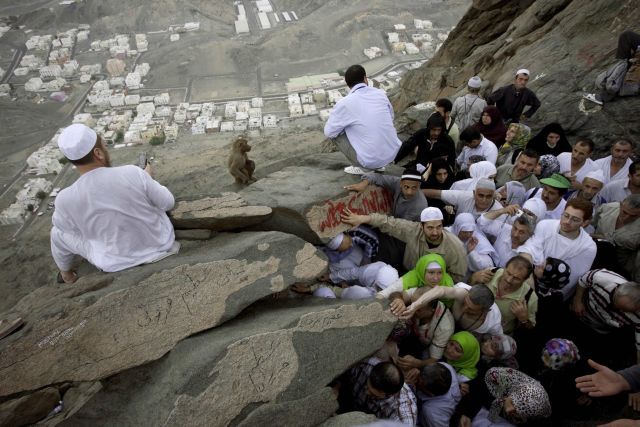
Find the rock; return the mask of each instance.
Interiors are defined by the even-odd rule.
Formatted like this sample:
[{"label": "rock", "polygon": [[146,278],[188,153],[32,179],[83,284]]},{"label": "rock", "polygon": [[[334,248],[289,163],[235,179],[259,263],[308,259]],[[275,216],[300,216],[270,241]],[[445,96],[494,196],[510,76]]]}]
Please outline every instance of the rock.
[{"label": "rock", "polygon": [[4,402],[0,404],[0,426],[20,426],[32,424],[46,417],[54,408],[58,403],[60,399],[60,395],[58,389],[51,387],[43,389],[22,397]]},{"label": "rock", "polygon": [[173,224],[176,229],[205,229],[217,231],[226,231],[249,227],[263,222],[271,216],[272,212],[270,208],[265,206],[250,206],[238,193],[223,193],[221,197],[208,197],[201,199],[189,201],[178,201],[169,215]]},{"label": "rock", "polygon": [[361,412],[350,412],[342,414],[329,418],[318,427],[348,427],[365,425],[374,422],[378,420],[373,414],[369,414]]},{"label": "rock", "polygon": [[[254,305],[230,322],[182,341],[162,359],[121,373],[103,381],[104,389],[63,425],[89,425],[106,420],[115,425],[192,425],[225,426],[230,424],[261,425],[299,425],[300,417],[309,417],[308,426],[321,422],[313,406],[304,408],[295,402],[310,406],[311,396],[325,395],[317,412],[326,415],[335,404],[329,402],[327,391],[320,390],[353,363],[370,354],[382,345],[397,319],[377,300],[353,301],[306,298],[299,300],[264,301]],[[280,412],[268,423],[262,423],[277,407]]]},{"label": "rock", "polygon": [[[321,212],[336,214],[335,210],[330,209],[331,201],[341,205],[352,199],[357,209],[357,201],[344,190],[344,186],[359,182],[361,177],[344,173],[343,168],[348,164],[345,157],[340,152],[321,156],[316,155],[290,159],[291,165],[283,165],[279,170],[268,175],[240,192],[241,196],[251,204],[270,206],[273,210],[273,217],[255,227],[256,230],[272,230],[283,231],[294,234],[314,244],[324,243],[321,237],[332,231],[328,229],[324,232],[318,233],[319,229],[328,227],[317,227],[315,220],[319,225],[325,217]],[[387,173],[400,175],[402,169],[397,166],[390,166]],[[370,208],[387,208],[386,204],[377,196],[378,203]],[[310,219],[306,214],[313,210],[312,224],[307,223]],[[334,217],[329,228],[338,226]]]},{"label": "rock", "polygon": [[186,230],[175,230],[175,235],[177,240],[207,240],[211,238],[213,234],[213,230],[201,229],[188,229]]},{"label": "rock", "polygon": [[23,313],[28,327],[0,342],[0,394],[4,396],[66,381],[93,381],[159,358],[174,347],[177,342],[195,333],[211,328],[232,318],[252,303],[268,295],[281,291],[296,282],[312,280],[324,271],[327,265],[324,256],[311,245],[291,235],[276,232],[224,234],[157,263],[145,265],[113,274],[96,273],[79,279],[73,286],[62,285],[42,287],[21,300],[15,308],[16,312]]},{"label": "rock", "polygon": [[[484,96],[500,87],[512,83],[515,70],[527,67],[532,72],[529,85],[543,105],[527,123],[535,133],[550,122],[560,122],[570,136],[583,136],[592,138],[596,144],[595,158],[608,154],[609,147],[615,138],[625,136],[636,140],[640,135],[640,103],[637,97],[618,98],[601,108],[581,99],[584,92],[593,92],[595,77],[613,63],[618,36],[623,30],[637,28],[637,3],[629,0],[596,0],[585,2],[566,0],[525,0],[516,2],[505,0],[474,0],[470,8],[432,59],[418,69],[408,72],[401,81],[399,89],[389,96],[397,112],[402,112],[412,104],[447,97],[452,100],[465,92],[468,78],[477,74],[485,81]],[[401,113],[396,120],[402,122]]]},{"label": "rock", "polygon": [[100,382],[92,382],[88,383],[79,383],[71,387],[64,393],[63,399],[63,410],[58,414],[36,424],[36,425],[41,426],[53,427],[59,424],[64,420],[76,413],[81,408],[82,408],[91,397],[101,390],[102,386]]}]

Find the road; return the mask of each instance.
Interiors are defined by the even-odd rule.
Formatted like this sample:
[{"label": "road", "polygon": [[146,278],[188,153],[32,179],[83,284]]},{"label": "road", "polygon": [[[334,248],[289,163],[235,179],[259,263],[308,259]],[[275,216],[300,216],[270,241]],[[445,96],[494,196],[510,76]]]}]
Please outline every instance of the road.
[{"label": "road", "polygon": [[20,48],[16,49],[12,61],[10,65],[6,71],[0,83],[7,83],[12,75],[14,70],[22,59],[22,57],[26,51],[26,46],[21,46]]}]

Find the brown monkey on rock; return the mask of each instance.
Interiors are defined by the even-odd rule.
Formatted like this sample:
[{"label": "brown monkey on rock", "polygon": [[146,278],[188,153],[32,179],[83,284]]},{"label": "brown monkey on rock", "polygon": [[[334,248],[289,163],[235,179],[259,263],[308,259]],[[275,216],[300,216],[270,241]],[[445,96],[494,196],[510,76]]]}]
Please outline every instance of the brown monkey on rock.
[{"label": "brown monkey on rock", "polygon": [[228,162],[228,168],[229,172],[235,179],[236,183],[241,184],[247,184],[257,180],[252,176],[255,169],[255,163],[249,159],[246,153],[250,151],[251,147],[245,137],[240,136],[233,142]]}]

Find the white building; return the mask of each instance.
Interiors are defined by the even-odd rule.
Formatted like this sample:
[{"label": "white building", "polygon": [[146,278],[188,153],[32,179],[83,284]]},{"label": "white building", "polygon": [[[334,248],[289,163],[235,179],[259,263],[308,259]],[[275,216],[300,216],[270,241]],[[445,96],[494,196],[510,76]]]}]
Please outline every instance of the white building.
[{"label": "white building", "polygon": [[314,102],[312,93],[303,93],[301,94],[300,95],[300,100],[302,104],[310,104]]},{"label": "white building", "polygon": [[75,115],[72,121],[73,124],[79,123],[91,127],[95,126],[96,122],[95,121],[90,113],[80,113]]},{"label": "white building", "polygon": [[322,103],[326,101],[326,93],[325,89],[319,88],[313,90],[313,99],[315,102]]},{"label": "white building", "polygon": [[235,103],[230,102],[225,105],[225,110],[224,117],[227,118],[235,118],[236,112],[237,112],[236,108],[237,104]]},{"label": "white building", "polygon": [[179,41],[180,39],[180,34],[176,33],[170,35],[170,41],[172,42]]},{"label": "white building", "polygon": [[148,43],[147,39],[146,34],[142,33],[143,34],[137,34],[135,35],[136,47],[139,52],[143,52],[147,51],[148,47]]},{"label": "white building", "polygon": [[28,173],[39,175],[58,173],[62,170],[63,166],[58,159],[62,157],[57,144],[53,141],[51,141],[30,155],[27,159]]},{"label": "white building", "polygon": [[89,35],[90,31],[88,30],[82,30],[77,33],[76,38],[77,42],[80,42],[88,40]]},{"label": "white building", "polygon": [[343,96],[342,95],[338,90],[331,90],[327,91],[328,104],[331,106],[335,105]]},{"label": "white building", "polygon": [[251,106],[250,102],[246,101],[238,101],[237,104],[237,111],[246,112],[248,112],[251,107]]},{"label": "white building", "polygon": [[373,59],[377,57],[382,56],[382,51],[379,47],[373,46],[372,47],[366,48],[364,50],[364,55],[368,57],[369,59]]},{"label": "white building", "polygon": [[271,28],[271,24],[267,15],[265,12],[259,12],[258,15],[259,22],[262,29],[269,29]]},{"label": "white building", "polygon": [[257,0],[256,2],[256,6],[259,12],[262,13],[266,13],[273,12],[273,8],[269,0]]},{"label": "white building", "polygon": [[154,103],[156,106],[161,105],[165,105],[169,104],[170,100],[170,98],[169,93],[162,93],[160,94],[155,96],[154,99]]},{"label": "white building", "polygon": [[130,89],[138,89],[140,88],[141,78],[140,74],[136,72],[131,72],[133,73],[128,73],[125,79],[126,86]]},{"label": "white building", "polygon": [[221,121],[220,130],[222,132],[232,132],[234,129],[234,122],[232,121],[223,121],[222,123]]},{"label": "white building", "polygon": [[387,34],[388,39],[389,43],[395,43],[399,42],[399,37],[398,33],[392,32]]},{"label": "white building", "polygon": [[27,91],[32,92],[41,90],[43,83],[41,79],[36,77],[37,78],[32,78],[27,81],[24,87],[26,92]]},{"label": "white building", "polygon": [[286,23],[287,22],[291,22],[291,18],[288,12],[282,12],[283,17]]},{"label": "white building", "polygon": [[234,22],[236,34],[241,34],[250,32],[247,20],[246,21],[246,16],[242,15],[237,18],[239,19]]},{"label": "white building", "polygon": [[248,124],[246,120],[241,120],[243,121],[238,121],[234,122],[233,129],[234,131],[238,131],[241,132],[247,130],[248,126]]},{"label": "white building", "polygon": [[416,45],[412,43],[405,43],[405,50],[407,54],[418,54],[420,51]]},{"label": "white building", "polygon": [[263,116],[263,127],[266,128],[273,128],[277,127],[277,116],[273,114],[268,114]]},{"label": "white building", "polygon": [[43,67],[39,70],[41,79],[42,78],[53,78],[61,76],[62,72],[62,69],[60,65],[56,64],[51,64],[53,65],[48,65]]},{"label": "white building", "polygon": [[173,112],[170,106],[159,106],[155,108],[154,116],[157,117],[164,118],[168,118],[172,116]]},{"label": "white building", "polygon": [[264,102],[262,98],[260,97],[255,97],[251,99],[251,107],[258,108],[260,108],[264,106]]},{"label": "white building", "polygon": [[219,117],[210,117],[212,118],[208,118],[206,123],[205,128],[206,133],[209,133],[218,132],[220,128],[221,118]]},{"label": "white building", "polygon": [[331,109],[323,109],[319,111],[319,117],[322,121],[326,122],[328,119],[331,112]]},{"label": "white building", "polygon": [[198,22],[187,22],[186,24],[185,22],[184,29],[187,31],[194,31],[199,30],[200,26],[200,23]]},{"label": "white building", "polygon": [[150,65],[147,63],[141,63],[136,66],[134,71],[140,74],[141,77],[143,77],[147,75],[150,69]]},{"label": "white building", "polygon": [[15,203],[12,204],[6,209],[0,213],[0,224],[7,225],[18,225],[24,223],[29,212],[20,204]]},{"label": "white building", "polygon": [[109,90],[109,83],[105,80],[100,80],[94,83],[92,90],[96,91]]},{"label": "white building", "polygon": [[110,96],[109,102],[111,107],[117,107],[124,106],[125,104],[125,97],[124,93],[120,93],[118,94],[114,94]]},{"label": "white building", "polygon": [[125,86],[125,79],[122,77],[114,77],[110,79],[109,80],[109,84],[110,88],[119,89],[124,88]]},{"label": "white building", "polygon": [[301,117],[303,114],[303,109],[301,104],[289,104],[288,109],[289,107],[289,113],[290,117]]},{"label": "white building", "polygon": [[19,67],[14,69],[14,75],[17,76],[24,76],[28,74],[29,70],[27,67]]},{"label": "white building", "polygon": [[153,103],[149,102],[147,103],[141,103],[137,105],[136,110],[138,114],[138,115],[145,114],[153,114],[155,110],[155,106]]},{"label": "white building", "polygon": [[260,120],[262,116],[262,112],[261,108],[253,108],[253,107],[249,109],[248,113],[248,117],[251,118],[260,118]]},{"label": "white building", "polygon": [[204,103],[202,104],[201,115],[202,115],[206,117],[211,117],[214,113],[216,111],[216,107],[215,104],[211,103]]},{"label": "white building", "polygon": [[395,24],[394,27],[395,30],[398,31],[402,31],[406,30],[406,26],[403,24]]},{"label": "white building", "polygon": [[125,96],[125,105],[138,105],[140,102],[140,95],[135,94],[133,95],[129,95]]},{"label": "white building", "polygon": [[315,105],[313,104],[304,104],[302,105],[303,109],[303,114],[306,115],[314,115],[318,113]]},{"label": "white building", "polygon": [[237,111],[235,117],[235,121],[240,121],[247,120],[249,116],[248,113],[249,112],[241,111]]},{"label": "white building", "polygon": [[260,117],[249,117],[248,122],[248,128],[251,129],[259,129],[261,126],[262,122],[262,118]]},{"label": "white building", "polygon": [[175,125],[170,125],[165,127],[164,131],[165,133],[166,141],[174,141],[177,139],[178,133],[178,126],[174,124]]},{"label": "white building", "polygon": [[200,134],[204,134],[205,132],[205,125],[201,123],[193,123],[191,127],[191,131],[193,135]]},{"label": "white building", "polygon": [[79,67],[79,63],[75,60],[70,60],[63,65],[62,74],[62,76],[67,77],[71,77],[78,71]]}]

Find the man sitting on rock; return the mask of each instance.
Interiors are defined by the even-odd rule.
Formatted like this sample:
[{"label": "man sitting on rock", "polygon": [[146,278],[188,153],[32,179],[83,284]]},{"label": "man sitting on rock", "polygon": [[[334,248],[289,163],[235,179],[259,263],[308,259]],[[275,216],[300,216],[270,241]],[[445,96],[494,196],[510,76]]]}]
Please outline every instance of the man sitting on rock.
[{"label": "man sitting on rock", "polygon": [[353,165],[344,169],[346,173],[361,175],[367,171],[382,168],[393,160],[401,144],[393,123],[393,109],[384,91],[369,86],[365,70],[361,65],[352,65],[345,71],[345,81],[350,90],[349,94],[337,103],[331,113],[324,129],[325,136],[331,139]]},{"label": "man sitting on rock", "polygon": [[455,145],[453,141],[446,133],[446,126],[444,118],[439,114],[432,114],[428,119],[425,128],[419,130],[409,138],[403,142],[393,162],[398,163],[408,155],[413,154],[417,147],[416,159],[407,163],[404,167],[416,167],[419,163],[425,168],[437,158],[445,156],[448,164],[453,168],[455,161]]},{"label": "man sitting on rock", "polygon": [[113,272],[146,263],[154,262],[178,251],[179,245],[175,240],[174,230],[166,212],[174,207],[174,197],[168,189],[151,178],[150,165],[145,170],[131,165],[111,168],[109,154],[100,137],[90,128],[81,124],[74,124],[64,129],[58,138],[58,144],[62,153],[76,168],[80,175],[76,182],[58,194],[52,219],[51,242],[52,255],[60,271],[58,281],[69,283],[76,281],[78,277],[74,269],[74,256],[79,255],[105,272]]},{"label": "man sitting on rock", "polygon": [[362,224],[368,224],[406,243],[403,259],[403,266],[406,271],[412,270],[420,257],[428,253],[437,253],[443,257],[447,265],[449,274],[453,277],[454,281],[463,281],[468,269],[466,249],[460,240],[452,233],[443,229],[443,216],[441,211],[436,208],[430,207],[422,210],[420,223],[404,220],[381,214],[374,213],[366,215],[357,215],[347,209],[342,216],[342,222],[356,227]]},{"label": "man sitting on rock", "polygon": [[348,371],[345,380],[345,384],[341,384],[340,391],[342,403],[347,402],[345,410],[355,410],[370,413],[381,419],[398,421],[412,426],[416,426],[418,414],[416,397],[412,390],[405,382],[403,372],[394,364],[390,362],[383,362],[372,356]]},{"label": "man sitting on rock", "polygon": [[471,156],[478,155],[483,156],[486,160],[495,165],[497,160],[498,152],[496,145],[491,141],[487,139],[478,131],[472,127],[465,128],[460,135],[460,141],[465,145],[460,154],[456,159],[456,162],[460,170],[466,170],[468,161]]},{"label": "man sitting on rock", "polygon": [[[541,104],[534,92],[526,87],[529,80],[529,70],[525,69],[519,69],[515,75],[514,83],[500,88],[491,94],[487,99],[488,105],[496,105],[506,123],[516,123],[526,119],[530,119],[540,106]],[[529,106],[528,110],[524,111],[525,106]]]}]

